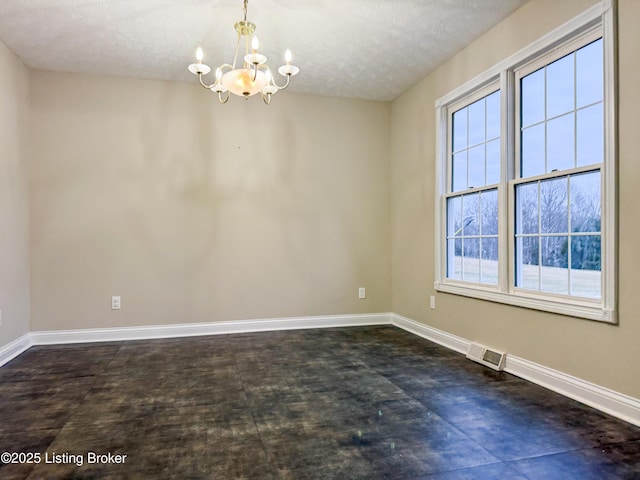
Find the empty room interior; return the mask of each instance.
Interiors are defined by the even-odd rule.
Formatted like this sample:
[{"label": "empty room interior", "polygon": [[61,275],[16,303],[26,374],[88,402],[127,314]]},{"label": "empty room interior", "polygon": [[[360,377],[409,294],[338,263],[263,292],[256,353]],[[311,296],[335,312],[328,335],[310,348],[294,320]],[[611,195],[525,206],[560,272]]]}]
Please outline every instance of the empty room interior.
[{"label": "empty room interior", "polygon": [[0,477],[4,479],[91,478],[340,479],[640,479],[640,297],[638,290],[640,211],[630,197],[640,183],[638,112],[640,108],[640,0],[389,0],[340,2],[304,0],[145,0],[126,2],[91,0],[3,0],[0,6]]}]

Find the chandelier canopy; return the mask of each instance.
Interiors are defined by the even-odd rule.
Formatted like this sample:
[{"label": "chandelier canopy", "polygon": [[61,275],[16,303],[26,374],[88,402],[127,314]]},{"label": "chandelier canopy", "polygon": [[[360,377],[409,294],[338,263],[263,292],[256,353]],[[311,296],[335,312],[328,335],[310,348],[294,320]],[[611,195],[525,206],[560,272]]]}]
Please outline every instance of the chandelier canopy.
[{"label": "chandelier canopy", "polygon": [[[226,103],[230,97],[230,93],[247,98],[260,92],[265,103],[270,104],[272,95],[289,86],[290,78],[299,72],[299,68],[291,64],[292,56],[288,49],[285,53],[285,60],[286,64],[279,67],[278,72],[287,78],[285,84],[281,86],[276,84],[270,68],[267,64],[267,57],[258,52],[259,46],[258,38],[254,34],[257,26],[247,20],[247,10],[248,0],[244,0],[243,19],[235,23],[234,27],[237,33],[237,41],[233,64],[225,63],[216,68],[214,83],[207,85],[203,80],[203,76],[211,72],[211,67],[203,63],[204,53],[201,47],[197,48],[196,55],[197,63],[190,64],[188,70],[197,75],[201,86],[218,94],[218,98],[221,103]],[[236,66],[240,49],[244,42],[244,51],[243,62],[241,66]],[[248,48],[251,43],[251,50]]]}]

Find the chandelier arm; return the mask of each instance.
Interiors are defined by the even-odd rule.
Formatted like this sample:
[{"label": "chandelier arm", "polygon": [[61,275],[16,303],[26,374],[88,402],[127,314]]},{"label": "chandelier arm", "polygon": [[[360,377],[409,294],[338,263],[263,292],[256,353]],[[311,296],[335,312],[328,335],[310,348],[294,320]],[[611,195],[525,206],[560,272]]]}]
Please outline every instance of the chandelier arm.
[{"label": "chandelier arm", "polygon": [[207,89],[209,89],[215,85],[215,81],[213,84],[209,85],[205,84],[202,79],[202,73],[198,73],[198,78],[201,85],[203,87]]},{"label": "chandelier arm", "polygon": [[275,87],[279,89],[277,90],[282,90],[288,87],[290,80],[291,75],[287,73],[286,78],[286,83],[282,86],[281,86],[276,83],[274,78],[272,76],[272,82]]},{"label": "chandelier arm", "polygon": [[265,104],[270,105],[271,101],[271,93],[266,94],[262,93],[262,98]]},{"label": "chandelier arm", "polygon": [[[219,80],[217,77],[213,85],[211,86],[218,85],[222,85],[222,76],[224,75],[225,69],[229,69],[229,71],[233,71],[234,69],[233,65],[227,64],[228,63],[220,65],[216,70],[220,70],[220,76]],[[204,85],[202,85],[206,88],[211,88]],[[227,101],[223,102],[221,103],[227,103],[225,102]]]},{"label": "chandelier arm", "polygon": [[230,93],[227,89],[227,94],[225,99],[223,101],[221,92],[218,92],[218,98],[220,103],[222,104],[226,104],[229,100],[230,96]]}]

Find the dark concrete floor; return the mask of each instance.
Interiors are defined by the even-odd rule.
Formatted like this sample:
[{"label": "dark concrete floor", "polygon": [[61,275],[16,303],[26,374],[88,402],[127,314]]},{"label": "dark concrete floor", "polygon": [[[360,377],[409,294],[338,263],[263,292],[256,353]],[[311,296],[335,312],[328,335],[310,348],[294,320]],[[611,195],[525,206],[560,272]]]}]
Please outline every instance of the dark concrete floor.
[{"label": "dark concrete floor", "polygon": [[[494,372],[444,348],[390,326],[294,331],[94,344],[34,347],[0,369],[0,451],[41,453],[40,464],[0,464],[0,479],[18,478],[229,479],[510,479],[640,479],[640,429],[508,374]],[[127,455],[124,464],[88,464],[88,452]],[[80,458],[82,465],[44,463],[54,459],[71,462]]]}]

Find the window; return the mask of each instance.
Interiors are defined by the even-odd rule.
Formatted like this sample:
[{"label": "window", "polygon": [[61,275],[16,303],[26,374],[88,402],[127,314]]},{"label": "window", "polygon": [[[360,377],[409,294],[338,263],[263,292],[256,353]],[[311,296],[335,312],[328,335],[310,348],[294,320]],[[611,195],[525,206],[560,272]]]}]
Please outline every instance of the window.
[{"label": "window", "polygon": [[[515,287],[536,291],[601,300],[601,170],[604,157],[603,64],[603,40],[599,38],[575,50],[573,45],[568,45],[571,52],[556,59],[558,53],[543,57],[529,67],[516,71],[518,86],[516,98],[519,114],[519,158],[515,188]],[[591,40],[590,35],[581,41]]]},{"label": "window", "polygon": [[438,101],[438,172],[439,190],[436,233],[436,290],[597,320],[614,322],[615,290],[615,172],[612,13],[597,6]]},{"label": "window", "polygon": [[452,113],[450,193],[447,197],[447,277],[467,281],[490,284],[497,284],[498,236],[498,205],[497,186],[500,180],[500,94],[497,90]]}]

